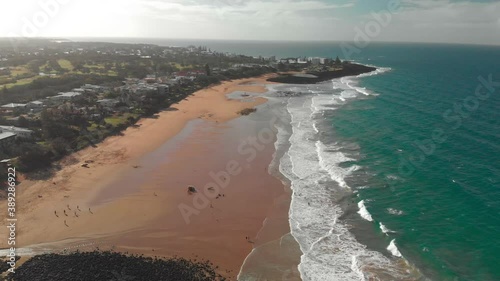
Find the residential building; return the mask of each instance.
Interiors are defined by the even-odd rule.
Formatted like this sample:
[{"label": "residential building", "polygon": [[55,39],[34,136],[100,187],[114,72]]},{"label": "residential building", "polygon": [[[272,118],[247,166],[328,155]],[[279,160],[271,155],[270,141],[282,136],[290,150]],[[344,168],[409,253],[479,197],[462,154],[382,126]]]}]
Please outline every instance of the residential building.
[{"label": "residential building", "polygon": [[102,106],[109,109],[114,108],[119,102],[118,100],[114,99],[101,99],[103,100],[98,100],[97,103],[98,103]]},{"label": "residential building", "polygon": [[76,89],[72,89],[72,92],[82,93],[82,94],[86,92],[86,90],[82,88],[74,88]]},{"label": "residential building", "polygon": [[75,92],[63,92],[65,93],[60,93],[56,96],[49,97],[51,98],[49,99],[63,101],[67,101],[72,100],[82,95],[81,93]]},{"label": "residential building", "polygon": [[26,108],[26,104],[14,103],[9,103],[11,104],[6,104],[1,106],[1,109],[4,111],[11,111],[15,109],[24,109]]},{"label": "residential building", "polygon": [[169,90],[169,86],[164,84],[158,84],[157,86],[158,94],[164,96],[166,96],[168,94]]},{"label": "residential building", "polygon": [[321,62],[321,58],[317,57],[310,57],[309,60],[313,65],[319,65]]},{"label": "residential building", "polygon": [[33,101],[28,103],[27,102],[26,106],[28,109],[32,109],[34,110],[38,109],[42,109],[44,104],[43,103],[42,101]]},{"label": "residential building", "polygon": [[14,144],[16,135],[15,133],[7,132],[3,133],[0,133],[0,147],[3,148],[7,148],[11,145]]},{"label": "residential building", "polygon": [[172,86],[178,84],[179,80],[177,79],[170,79],[163,82],[166,84]]},{"label": "residential building", "polygon": [[104,87],[98,85],[86,84],[82,86],[79,88],[86,90],[90,90],[94,91],[99,92],[105,89],[104,88]]},{"label": "residential building", "polygon": [[306,64],[309,62],[307,60],[300,58],[297,60],[298,65],[299,64]]},{"label": "residential building", "polygon": [[28,139],[32,137],[33,131],[25,128],[23,128],[12,126],[0,126],[0,133],[11,133],[15,134],[18,138],[23,138]]}]

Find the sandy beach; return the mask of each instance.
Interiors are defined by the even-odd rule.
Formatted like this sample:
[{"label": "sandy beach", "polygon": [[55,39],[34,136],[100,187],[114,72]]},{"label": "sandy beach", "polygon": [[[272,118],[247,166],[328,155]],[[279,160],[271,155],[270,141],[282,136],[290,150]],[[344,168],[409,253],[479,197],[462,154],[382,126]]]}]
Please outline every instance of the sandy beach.
[{"label": "sandy beach", "polygon": [[[236,91],[264,93],[267,76],[230,81],[197,92],[154,118],[140,120],[135,128],[128,128],[122,136],[110,137],[96,147],[89,147],[62,160],[63,168],[47,181],[24,181],[18,187],[18,211],[17,248],[30,248],[34,253],[70,250],[110,249],[153,256],[178,256],[210,260],[234,281],[245,259],[254,247],[278,241],[289,232],[288,219],[290,191],[282,182],[268,173],[267,169],[272,159],[275,136],[256,146],[254,158],[248,153],[240,153],[246,148],[241,144],[262,128],[249,129],[252,123],[238,123],[240,110],[264,104],[266,99],[258,96],[249,101],[228,100],[226,95]],[[188,185],[196,187],[197,193],[187,193]],[[293,268],[297,261],[287,261],[287,266]],[[80,167],[86,160],[90,168]],[[2,239],[0,247],[6,248],[6,243]],[[0,235],[6,235],[6,230],[2,229]]]}]

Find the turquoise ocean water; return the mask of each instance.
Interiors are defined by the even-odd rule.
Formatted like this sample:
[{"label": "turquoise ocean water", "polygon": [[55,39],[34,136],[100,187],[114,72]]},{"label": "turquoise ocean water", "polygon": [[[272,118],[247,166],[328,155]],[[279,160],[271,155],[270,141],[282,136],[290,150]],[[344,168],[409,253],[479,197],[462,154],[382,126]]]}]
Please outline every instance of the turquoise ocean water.
[{"label": "turquoise ocean water", "polygon": [[[428,278],[434,280],[500,280],[500,142],[500,47],[453,45],[372,43],[351,58],[356,61],[384,68],[384,73],[313,87],[298,87],[278,88],[311,93],[311,99],[289,100],[288,107],[293,119],[321,118],[320,122],[311,125],[318,132],[306,133],[305,139],[314,140],[318,152],[345,153],[328,163],[328,157],[311,158],[304,153],[304,159],[320,162],[318,166],[328,172],[340,188],[324,188],[321,192],[336,192],[346,186],[353,192],[349,195],[338,197],[332,202],[340,204],[345,201],[354,200],[357,210],[349,212],[349,207],[344,208],[339,220],[346,220],[355,228],[350,230],[360,242],[390,258],[398,251],[410,264],[415,266]],[[339,43],[202,41],[192,40],[151,40],[147,42],[163,45],[206,45],[215,50],[255,55],[284,57],[293,56],[306,56],[343,57]],[[291,157],[301,149],[298,128],[290,129]],[[303,259],[304,266],[329,257],[324,255]],[[313,182],[296,184],[296,191],[301,188],[314,191]],[[319,110],[302,114],[293,108],[314,107]],[[303,268],[304,280],[322,280],[312,276]],[[350,270],[356,272],[358,261],[353,254]],[[296,239],[307,244],[307,237],[297,231]],[[304,178],[312,176],[312,172],[301,172]],[[355,88],[357,93],[350,96],[347,91]],[[492,86],[486,84],[489,79],[497,82]],[[340,99],[328,99],[329,95]],[[330,233],[340,231],[331,228]],[[350,252],[359,249],[352,246]],[[356,232],[358,226],[364,230]]]},{"label": "turquoise ocean water", "polygon": [[[475,93],[478,86],[483,84],[478,77],[500,82],[500,49],[491,47],[436,45],[386,45],[374,48],[373,53],[366,54],[372,64],[390,67],[391,71],[378,76],[363,78],[359,84],[379,94],[376,98],[353,102],[336,112],[331,121],[332,127],[339,137],[358,143],[362,156],[358,163],[373,172],[368,188],[359,191],[359,198],[367,200],[366,207],[376,222],[381,222],[389,229],[395,231],[390,236],[395,238],[400,251],[404,256],[418,264],[422,271],[436,280],[500,280],[500,197],[500,86],[498,82],[494,93],[480,87],[479,98]],[[402,211],[401,215],[396,215],[387,209]]]}]

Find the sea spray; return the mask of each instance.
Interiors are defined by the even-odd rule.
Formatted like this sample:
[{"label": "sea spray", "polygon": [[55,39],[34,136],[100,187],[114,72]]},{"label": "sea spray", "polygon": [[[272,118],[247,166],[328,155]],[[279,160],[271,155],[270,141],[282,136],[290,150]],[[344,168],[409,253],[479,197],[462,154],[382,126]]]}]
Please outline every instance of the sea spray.
[{"label": "sea spray", "polygon": [[397,257],[402,257],[402,256],[400,252],[395,243],[395,239],[392,239],[388,247],[387,248],[388,251],[392,253],[391,254]]},{"label": "sea spray", "polygon": [[[364,280],[365,276],[375,277],[382,272],[399,280],[403,274],[403,270],[379,252],[371,251],[357,241],[349,229],[340,219],[344,213],[337,201],[352,193],[344,179],[360,167],[343,164],[355,160],[344,153],[342,144],[321,142],[322,124],[325,110],[336,110],[327,103],[343,102],[339,98],[342,94],[346,101],[365,96],[337,79],[334,87],[329,84],[290,86],[286,85],[276,86],[277,90],[296,91],[302,93],[289,98],[284,98],[289,116],[291,128],[283,130],[278,134],[277,147],[284,145],[290,147],[280,160],[279,170],[290,181],[293,192],[289,214],[291,233],[299,244],[302,254],[299,270],[303,281]],[[359,146],[351,146],[350,150],[359,149]],[[314,87],[313,91],[307,87]]]},{"label": "sea spray", "polygon": [[359,204],[358,205],[359,210],[358,212],[362,218],[369,221],[373,221],[373,219],[371,215],[366,208],[364,199],[357,203]]},{"label": "sea spray", "polygon": [[390,233],[395,233],[395,231],[393,231],[387,228],[384,224],[380,222],[379,225],[380,228],[383,233],[387,235]]}]

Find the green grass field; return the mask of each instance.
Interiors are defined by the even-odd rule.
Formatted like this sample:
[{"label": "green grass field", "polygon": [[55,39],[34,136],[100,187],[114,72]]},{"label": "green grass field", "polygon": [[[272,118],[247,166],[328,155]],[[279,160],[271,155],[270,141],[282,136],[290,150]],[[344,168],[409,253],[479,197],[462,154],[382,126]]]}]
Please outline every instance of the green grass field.
[{"label": "green grass field", "polygon": [[114,126],[120,125],[126,123],[128,118],[131,117],[137,118],[138,116],[138,114],[130,113],[126,113],[120,116],[114,116],[105,118],[105,122]]},{"label": "green grass field", "polygon": [[65,59],[61,59],[57,60],[58,64],[62,67],[61,68],[71,71],[74,69],[74,68],[70,61]]},{"label": "green grass field", "polygon": [[175,63],[175,67],[179,69],[179,70],[190,69],[194,67],[193,65],[187,65],[183,67],[184,66],[180,66],[182,65],[178,63]]},{"label": "green grass field", "polygon": [[11,74],[11,76],[15,77],[17,75],[21,75],[26,74],[30,72],[27,68],[28,67],[23,66],[20,66],[16,67],[10,68]]},{"label": "green grass field", "polygon": [[16,81],[16,83],[12,83],[6,84],[4,85],[8,88],[11,88],[15,86],[21,85],[25,85],[30,83],[34,80],[40,77],[41,76],[34,76],[34,77],[22,79]]}]

